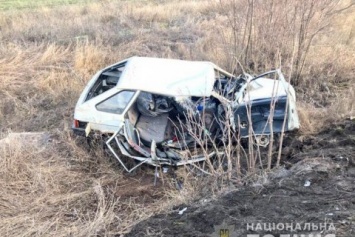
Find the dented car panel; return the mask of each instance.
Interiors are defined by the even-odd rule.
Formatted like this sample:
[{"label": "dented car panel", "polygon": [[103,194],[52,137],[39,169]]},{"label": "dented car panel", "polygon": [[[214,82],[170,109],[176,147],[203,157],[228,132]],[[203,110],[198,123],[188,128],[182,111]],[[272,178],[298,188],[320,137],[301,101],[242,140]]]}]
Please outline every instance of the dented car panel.
[{"label": "dented car panel", "polygon": [[[248,118],[249,114],[252,121],[253,132],[256,135],[270,134],[271,130],[274,133],[280,133],[284,130],[287,131],[291,131],[299,128],[299,120],[296,108],[296,98],[294,89],[285,79],[280,70],[274,70],[255,77],[247,75],[247,80],[240,90],[236,99],[238,102],[234,104],[235,110],[234,114],[239,116],[235,119],[235,123],[239,124],[240,134],[243,138],[249,136]],[[276,81],[265,77],[266,76],[276,74],[278,78]],[[271,126],[270,119],[272,119],[272,129]],[[250,111],[248,114],[248,108],[250,106]],[[273,109],[271,111],[271,104]]]},{"label": "dented car panel", "polygon": [[[299,128],[299,122],[297,113],[295,92],[293,88],[285,79],[280,70],[271,71],[257,77],[253,77],[247,74],[237,77],[227,72],[210,62],[202,62],[140,57],[133,57],[103,69],[95,74],[82,93],[75,108],[73,130],[79,134],[105,133],[111,135],[106,144],[112,153],[129,173],[142,164],[149,164],[154,166],[169,165],[179,166],[203,161],[210,157],[218,156],[223,154],[223,149],[218,149],[219,144],[223,144],[227,125],[231,128],[236,137],[261,136],[293,130]],[[137,165],[129,170],[118,154],[118,152],[137,161]],[[202,148],[211,142],[216,149],[208,151]]]},{"label": "dented car panel", "polygon": [[210,96],[215,81],[214,76],[214,71],[215,65],[209,62],[188,61],[169,59],[134,57],[129,59],[127,65],[117,86],[122,89],[128,89],[146,91],[155,94],[160,94],[172,96]]}]

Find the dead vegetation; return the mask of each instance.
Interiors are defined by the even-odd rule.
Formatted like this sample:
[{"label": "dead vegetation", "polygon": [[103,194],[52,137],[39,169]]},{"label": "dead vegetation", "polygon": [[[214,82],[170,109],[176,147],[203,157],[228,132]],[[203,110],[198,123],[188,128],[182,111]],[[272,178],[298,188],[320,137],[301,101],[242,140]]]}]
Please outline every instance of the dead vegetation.
[{"label": "dead vegetation", "polygon": [[[2,139],[12,132],[44,132],[51,136],[41,145],[16,138],[0,144],[0,236],[70,236],[110,236],[127,232],[136,222],[173,205],[191,200],[207,188],[200,186],[197,178],[185,173],[185,180],[191,180],[182,192],[170,189],[167,179],[163,187],[152,188],[153,178],[143,170],[140,178],[126,176],[116,163],[100,152],[90,153],[80,145],[83,141],[77,141],[69,135],[74,106],[81,91],[94,72],[104,66],[133,55],[175,58],[197,60],[209,60],[231,71],[238,70],[237,59],[248,72],[257,73],[281,66],[298,84],[299,111],[301,120],[301,133],[307,134],[314,133],[332,122],[352,116],[355,112],[354,71],[355,45],[354,8],[336,12],[352,3],[345,0],[320,10],[319,6],[312,8],[314,14],[305,33],[312,34],[320,27],[327,26],[316,34],[312,40],[296,50],[294,45],[301,39],[299,34],[291,34],[299,28],[289,28],[283,17],[287,15],[279,4],[287,1],[230,1],[220,1],[95,1],[81,5],[61,5],[54,8],[44,7],[28,9],[0,11],[0,130]],[[334,11],[336,17],[319,20],[325,10]],[[262,8],[268,2],[273,3],[274,10]],[[269,23],[265,25],[264,17],[272,11]],[[211,181],[210,186],[220,187],[219,180]],[[293,54],[301,53],[298,65]],[[309,1],[317,4],[330,1]],[[308,10],[310,6],[301,6]]]}]

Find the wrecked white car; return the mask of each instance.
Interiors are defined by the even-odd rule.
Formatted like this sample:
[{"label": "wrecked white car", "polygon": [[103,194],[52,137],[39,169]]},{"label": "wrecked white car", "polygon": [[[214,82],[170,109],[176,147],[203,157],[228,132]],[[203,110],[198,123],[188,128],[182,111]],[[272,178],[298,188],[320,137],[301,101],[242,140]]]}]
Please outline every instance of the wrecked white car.
[{"label": "wrecked white car", "polygon": [[[105,134],[109,135],[106,143],[113,154],[128,172],[145,163],[155,166],[169,165],[178,166],[202,161],[217,154],[219,145],[226,139],[225,132],[228,128],[237,138],[252,136],[256,138],[263,137],[258,143],[267,144],[269,134],[285,132],[297,129],[299,125],[294,88],[286,81],[280,70],[275,70],[256,77],[247,74],[237,77],[227,72],[210,62],[190,61],[142,57],[132,57],[97,72],[86,86],[79,99],[75,109],[73,129],[74,133],[87,136],[91,134]],[[121,154],[136,160],[138,165],[129,170],[120,157]],[[198,148],[206,144],[215,147],[209,153],[199,152]],[[269,80],[266,76],[273,78]],[[202,142],[197,140],[206,140]]]}]

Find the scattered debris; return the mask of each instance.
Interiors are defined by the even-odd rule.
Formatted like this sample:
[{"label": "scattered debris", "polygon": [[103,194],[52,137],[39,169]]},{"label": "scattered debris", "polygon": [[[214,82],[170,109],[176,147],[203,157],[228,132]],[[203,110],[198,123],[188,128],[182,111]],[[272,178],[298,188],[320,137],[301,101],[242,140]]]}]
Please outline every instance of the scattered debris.
[{"label": "scattered debris", "polygon": [[183,215],[183,214],[187,209],[187,207],[184,208],[178,212],[179,215]]}]

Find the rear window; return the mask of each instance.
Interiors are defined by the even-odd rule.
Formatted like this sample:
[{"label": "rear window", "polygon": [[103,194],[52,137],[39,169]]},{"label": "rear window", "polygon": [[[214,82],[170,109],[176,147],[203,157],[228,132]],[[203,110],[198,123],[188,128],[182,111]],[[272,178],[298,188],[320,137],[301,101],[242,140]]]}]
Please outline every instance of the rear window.
[{"label": "rear window", "polygon": [[111,89],[116,86],[121,76],[127,62],[123,62],[125,63],[120,64],[105,71],[100,75],[89,92],[87,96],[85,101],[87,101]]},{"label": "rear window", "polygon": [[96,105],[96,109],[103,112],[118,114],[122,114],[125,109],[132,98],[134,94],[134,91],[122,91],[107,99]]}]

